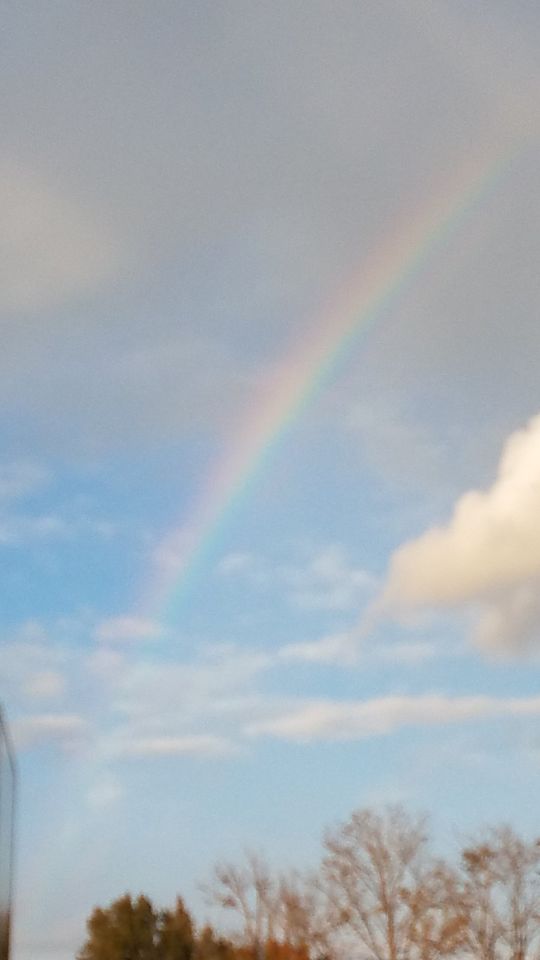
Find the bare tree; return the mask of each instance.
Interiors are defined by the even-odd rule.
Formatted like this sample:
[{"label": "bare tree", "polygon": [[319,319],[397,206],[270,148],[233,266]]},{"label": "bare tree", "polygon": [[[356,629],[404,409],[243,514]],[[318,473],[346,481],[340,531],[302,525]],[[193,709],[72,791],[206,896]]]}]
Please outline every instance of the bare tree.
[{"label": "bare tree", "polygon": [[499,956],[513,960],[527,960],[534,942],[540,937],[540,841],[526,842],[507,826],[489,829],[482,839],[468,846],[462,853],[462,865],[465,879],[464,886],[469,918],[468,931],[468,945],[471,952],[482,960],[496,960]]},{"label": "bare tree", "polygon": [[454,955],[467,943],[468,916],[466,903],[459,877],[453,869],[443,861],[434,861],[417,875],[416,883],[403,893],[409,908],[411,928],[409,938],[412,953],[420,960],[436,960]]},{"label": "bare tree", "polygon": [[537,940],[540,933],[540,844],[538,840],[528,843],[519,837],[510,827],[504,826],[494,831],[497,853],[497,860],[503,903],[502,937],[510,951],[510,960],[525,960],[533,944]]},{"label": "bare tree", "polygon": [[330,936],[326,898],[318,876],[314,874],[304,875],[296,872],[280,876],[277,904],[278,934],[283,943],[287,943],[297,950],[304,949],[307,955],[313,958],[329,957],[330,951]]},{"label": "bare tree", "polygon": [[236,913],[241,923],[240,938],[244,945],[250,947],[255,957],[263,957],[270,944],[286,946],[296,955],[317,958],[329,957],[326,902],[315,876],[294,871],[278,874],[273,873],[267,862],[259,853],[247,852],[241,864],[221,863],[216,865],[211,883],[204,888],[210,903]]},{"label": "bare tree", "polygon": [[389,807],[382,814],[366,809],[355,811],[349,819],[325,838],[326,855],[323,864],[323,876],[329,902],[332,924],[336,930],[351,934],[359,955],[377,960],[409,960],[419,928],[412,920],[419,907],[419,886],[427,870],[425,865],[427,840],[424,817],[410,817],[401,807]]},{"label": "bare tree", "polygon": [[497,879],[496,854],[494,848],[488,843],[482,842],[466,848],[462,853],[462,867],[465,875],[464,892],[468,907],[468,922],[467,945],[471,953],[480,960],[495,960],[497,953],[497,947],[501,934],[501,924],[496,905],[496,891]]},{"label": "bare tree", "polygon": [[211,883],[205,889],[211,903],[235,912],[241,920],[242,928],[241,936],[245,944],[253,948],[256,954],[260,953],[263,944],[268,940],[273,939],[278,909],[278,883],[267,864],[261,855],[251,851],[246,853],[244,863],[240,865],[229,863],[217,863]]}]

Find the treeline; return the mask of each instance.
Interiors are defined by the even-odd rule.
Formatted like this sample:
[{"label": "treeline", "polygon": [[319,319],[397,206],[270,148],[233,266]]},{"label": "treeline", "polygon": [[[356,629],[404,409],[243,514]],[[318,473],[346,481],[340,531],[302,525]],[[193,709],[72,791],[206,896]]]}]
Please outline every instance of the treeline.
[{"label": "treeline", "polygon": [[425,818],[409,814],[398,806],[380,811],[361,809],[325,835],[320,868],[309,874],[297,872],[275,873],[260,855],[248,854],[238,863],[218,863],[205,890],[209,904],[230,912],[237,919],[235,936],[224,936],[208,925],[199,930],[180,898],[172,910],[157,911],[148,898],[124,896],[106,909],[95,909],[88,921],[88,939],[78,956],[80,960],[437,960],[451,957],[483,960],[536,960],[540,946],[540,840],[527,841],[508,826],[488,828],[464,844],[454,863],[433,855]]},{"label": "treeline", "polygon": [[88,939],[78,955],[79,960],[263,960],[298,960],[309,960],[308,951],[302,947],[297,949],[284,942],[266,940],[264,945],[246,943],[220,935],[209,923],[198,930],[182,899],[178,896],[173,909],[157,910],[148,897],[141,895],[135,898],[127,894],[114,901],[108,908],[95,908],[87,923]]}]

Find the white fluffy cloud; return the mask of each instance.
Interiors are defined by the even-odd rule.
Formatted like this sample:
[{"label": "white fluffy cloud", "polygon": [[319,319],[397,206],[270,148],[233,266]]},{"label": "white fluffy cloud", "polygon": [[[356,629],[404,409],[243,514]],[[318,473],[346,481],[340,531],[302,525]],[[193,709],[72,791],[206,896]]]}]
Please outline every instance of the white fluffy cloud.
[{"label": "white fluffy cloud", "polygon": [[325,700],[310,702],[283,715],[249,725],[247,732],[252,736],[267,735],[298,742],[352,740],[385,735],[409,726],[431,726],[502,717],[535,717],[540,715],[540,698],[497,698],[482,696],[452,697],[434,694],[418,696],[391,696],[364,701],[337,701]]},{"label": "white fluffy cloud", "polygon": [[379,602],[383,610],[401,613],[420,607],[448,607],[469,603],[481,603],[483,612],[477,635],[483,644],[495,645],[500,649],[513,648],[534,637],[540,609],[535,597],[540,574],[540,415],[509,437],[504,447],[495,481],[486,491],[467,491],[456,503],[452,517],[446,525],[432,528],[399,548],[392,557],[386,584]]}]

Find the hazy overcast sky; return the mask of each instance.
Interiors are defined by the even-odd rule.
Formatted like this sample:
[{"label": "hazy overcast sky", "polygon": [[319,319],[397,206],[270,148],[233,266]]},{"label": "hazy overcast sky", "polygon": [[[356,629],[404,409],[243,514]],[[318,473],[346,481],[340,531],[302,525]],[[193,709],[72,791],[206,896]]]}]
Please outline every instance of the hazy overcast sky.
[{"label": "hazy overcast sky", "polygon": [[[142,889],[165,906],[179,892],[202,921],[208,913],[199,889],[214,861],[259,846],[279,865],[315,863],[322,829],[361,805],[397,801],[432,813],[440,847],[484,821],[508,820],[525,833],[536,826],[533,798],[540,788],[540,615],[539,178],[540,12],[533,0],[252,0],[53,0],[43,3],[15,0],[3,4],[0,283],[0,559],[0,690],[17,748],[20,773],[15,960],[69,960],[84,937],[84,920],[94,905]],[[367,316],[370,283],[379,306]]]}]

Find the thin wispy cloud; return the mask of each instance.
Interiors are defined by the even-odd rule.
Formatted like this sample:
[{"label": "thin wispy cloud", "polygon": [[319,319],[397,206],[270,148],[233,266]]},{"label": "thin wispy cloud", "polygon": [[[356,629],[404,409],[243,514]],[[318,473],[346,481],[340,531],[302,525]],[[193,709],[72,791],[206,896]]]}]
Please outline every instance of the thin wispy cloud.
[{"label": "thin wispy cloud", "polygon": [[106,618],[95,625],[94,636],[99,643],[126,643],[148,640],[156,640],[163,636],[165,631],[162,625],[155,621],[146,618],[130,616]]},{"label": "thin wispy cloud", "polygon": [[16,747],[22,750],[39,745],[52,743],[70,751],[76,749],[87,739],[88,733],[87,723],[83,717],[74,713],[46,713],[42,714],[31,714],[14,722],[13,727],[13,736]]},{"label": "thin wispy cloud", "polygon": [[227,756],[236,752],[238,748],[233,742],[223,737],[201,734],[181,736],[162,736],[133,738],[120,748],[126,755],[140,758],[192,756],[211,757]]},{"label": "thin wispy cloud", "polygon": [[376,578],[363,567],[354,565],[342,544],[330,544],[319,548],[303,551],[301,557],[286,561],[271,561],[263,556],[244,552],[231,553],[222,558],[217,566],[217,573],[230,580],[243,580],[266,592],[281,591],[292,606],[308,611],[322,611],[344,612],[356,609],[360,601],[372,593],[376,584]]},{"label": "thin wispy cloud", "polygon": [[28,497],[46,487],[52,478],[50,471],[43,464],[30,460],[16,460],[0,464],[0,502]]},{"label": "thin wispy cloud", "polygon": [[34,673],[30,673],[24,680],[22,689],[23,695],[30,699],[37,700],[56,699],[64,693],[66,685],[66,679],[64,674],[57,670],[43,670]]},{"label": "thin wispy cloud", "polygon": [[451,697],[434,694],[416,696],[391,696],[359,702],[317,701],[306,704],[281,716],[247,726],[247,733],[252,736],[266,735],[301,743],[322,740],[354,740],[388,735],[408,727],[426,727],[499,718],[534,718],[540,716],[540,698],[496,698],[485,696]]},{"label": "thin wispy cloud", "polygon": [[287,644],[280,648],[277,654],[278,658],[286,662],[299,662],[317,664],[351,665],[357,662],[360,656],[360,648],[352,632],[344,632],[325,636],[316,640]]}]

